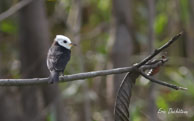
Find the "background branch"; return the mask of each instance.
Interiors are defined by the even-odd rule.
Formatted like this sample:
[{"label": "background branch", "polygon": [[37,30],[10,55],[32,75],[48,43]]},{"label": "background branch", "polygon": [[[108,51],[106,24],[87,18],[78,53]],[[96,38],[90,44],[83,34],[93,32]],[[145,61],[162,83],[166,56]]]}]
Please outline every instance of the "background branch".
[{"label": "background branch", "polygon": [[2,21],[15,13],[27,5],[33,1],[34,0],[23,0],[19,2],[10,8],[6,11],[0,14],[0,21]]}]

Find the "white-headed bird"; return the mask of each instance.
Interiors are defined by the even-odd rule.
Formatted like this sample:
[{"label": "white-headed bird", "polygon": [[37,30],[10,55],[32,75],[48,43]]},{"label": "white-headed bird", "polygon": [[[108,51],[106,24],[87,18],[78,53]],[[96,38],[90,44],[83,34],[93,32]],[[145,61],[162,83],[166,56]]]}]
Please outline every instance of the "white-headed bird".
[{"label": "white-headed bird", "polygon": [[73,45],[74,45],[68,37],[61,35],[56,35],[56,38],[55,38],[53,43],[48,52],[47,59],[47,66],[50,72],[50,78],[49,83],[51,83],[58,82],[59,80],[59,75],[64,72],[64,70],[67,64],[70,59],[71,55],[71,50],[70,50]]}]

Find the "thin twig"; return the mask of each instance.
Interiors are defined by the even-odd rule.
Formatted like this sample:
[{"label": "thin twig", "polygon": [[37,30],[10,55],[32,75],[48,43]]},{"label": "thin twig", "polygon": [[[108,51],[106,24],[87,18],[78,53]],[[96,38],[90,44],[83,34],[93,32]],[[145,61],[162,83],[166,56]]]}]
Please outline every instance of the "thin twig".
[{"label": "thin twig", "polygon": [[145,64],[154,57],[162,51],[168,47],[179,38],[182,34],[182,32],[176,35],[170,40],[161,47],[159,49],[155,49],[155,51],[143,60],[135,66],[137,67],[138,67],[138,68]]},{"label": "thin twig", "polygon": [[147,75],[141,70],[138,72],[144,77],[152,82],[165,86],[169,87],[176,90],[187,90],[187,88],[181,87],[171,84],[169,84],[169,83],[158,80],[155,79],[150,76]]},{"label": "thin twig", "polygon": [[145,70],[154,69],[154,68],[162,66],[162,65],[168,61],[168,59],[158,59],[160,60],[155,60],[152,62],[147,63],[138,69],[145,71]]},{"label": "thin twig", "polygon": [[23,0],[19,2],[10,8],[6,11],[0,14],[0,21],[2,21],[15,13],[24,7],[29,4],[33,1],[35,0]]}]

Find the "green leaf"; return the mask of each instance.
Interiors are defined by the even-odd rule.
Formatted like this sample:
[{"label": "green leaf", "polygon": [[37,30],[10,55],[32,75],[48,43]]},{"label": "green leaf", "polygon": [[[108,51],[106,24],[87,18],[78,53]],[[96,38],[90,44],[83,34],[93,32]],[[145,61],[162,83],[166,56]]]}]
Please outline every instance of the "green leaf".
[{"label": "green leaf", "polygon": [[165,99],[164,98],[159,96],[157,99],[156,103],[158,108],[163,108],[161,109],[167,110],[168,109],[168,105]]},{"label": "green leaf", "polygon": [[14,22],[10,20],[4,20],[6,21],[2,21],[0,25],[0,31],[10,34],[15,34],[16,32],[16,26]]},{"label": "green leaf", "polygon": [[156,19],[155,23],[154,24],[154,28],[156,33],[158,34],[162,33],[164,29],[167,24],[168,19],[167,16],[168,15],[162,14],[161,14],[157,16]]}]

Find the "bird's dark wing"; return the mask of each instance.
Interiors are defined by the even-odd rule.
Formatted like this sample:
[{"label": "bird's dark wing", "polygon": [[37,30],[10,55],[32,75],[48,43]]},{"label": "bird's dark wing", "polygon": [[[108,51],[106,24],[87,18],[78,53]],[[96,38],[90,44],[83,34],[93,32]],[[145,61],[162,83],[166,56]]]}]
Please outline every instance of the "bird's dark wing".
[{"label": "bird's dark wing", "polygon": [[49,51],[47,59],[47,63],[49,70],[53,71],[51,70],[56,71],[63,72],[67,64],[70,59],[70,50],[68,53],[68,49],[66,53],[65,50],[62,50],[59,48],[54,47],[56,48],[50,48]]},{"label": "bird's dark wing", "polygon": [[64,71],[65,68],[67,64],[70,59],[70,55],[67,53],[63,53],[59,56],[58,56],[57,60],[58,59],[55,64],[55,70]]}]

